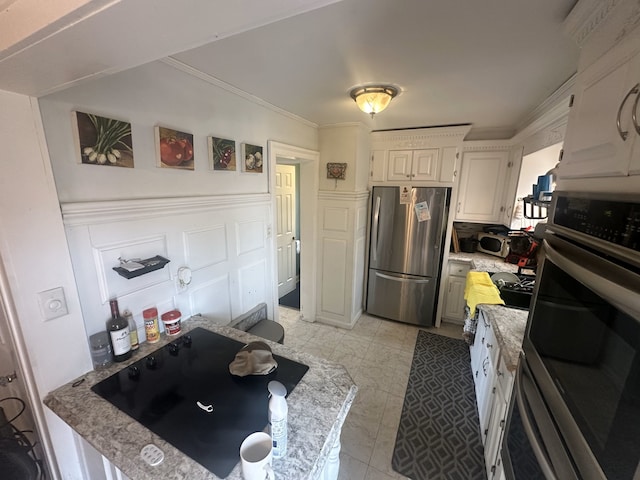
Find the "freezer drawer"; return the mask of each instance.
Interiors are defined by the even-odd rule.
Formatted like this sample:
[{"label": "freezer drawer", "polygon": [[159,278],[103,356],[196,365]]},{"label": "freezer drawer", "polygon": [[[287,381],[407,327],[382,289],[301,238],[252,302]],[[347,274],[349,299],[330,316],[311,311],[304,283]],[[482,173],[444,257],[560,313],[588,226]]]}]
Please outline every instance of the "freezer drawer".
[{"label": "freezer drawer", "polygon": [[428,277],[418,277],[409,275],[386,272],[371,269],[369,275],[367,302],[367,312],[370,314],[402,322],[431,327],[434,323],[434,313],[436,293],[436,279]]}]

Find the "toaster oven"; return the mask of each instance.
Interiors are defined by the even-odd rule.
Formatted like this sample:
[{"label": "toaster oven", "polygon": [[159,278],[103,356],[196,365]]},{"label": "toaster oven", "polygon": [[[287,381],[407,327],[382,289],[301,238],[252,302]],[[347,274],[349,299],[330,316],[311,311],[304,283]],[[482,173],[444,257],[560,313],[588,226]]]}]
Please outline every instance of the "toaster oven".
[{"label": "toaster oven", "polygon": [[509,244],[510,240],[509,237],[501,235],[488,233],[478,233],[478,240],[477,251],[488,254],[504,258],[509,254]]}]

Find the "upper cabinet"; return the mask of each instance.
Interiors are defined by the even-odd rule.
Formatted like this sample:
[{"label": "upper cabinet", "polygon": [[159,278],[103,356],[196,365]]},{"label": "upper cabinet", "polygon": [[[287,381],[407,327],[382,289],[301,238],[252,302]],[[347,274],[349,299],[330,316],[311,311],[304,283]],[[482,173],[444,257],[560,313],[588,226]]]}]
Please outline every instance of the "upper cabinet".
[{"label": "upper cabinet", "polygon": [[507,197],[512,196],[517,179],[512,174],[514,164],[510,160],[510,152],[508,148],[503,150],[479,151],[465,151],[462,160],[461,173],[455,215],[456,221],[462,221],[486,223],[506,223],[511,213],[510,208],[507,212],[508,204]]},{"label": "upper cabinet", "polygon": [[[440,172],[442,168],[442,163],[440,160],[440,151],[436,148],[423,150],[393,150],[388,152],[387,173],[387,180],[392,181],[440,181]],[[453,158],[454,170],[455,168],[455,155]],[[446,162],[450,159],[442,159]]]},{"label": "upper cabinet", "polygon": [[[640,174],[640,32],[637,21],[640,9],[636,0],[620,0],[616,2],[599,2],[591,0],[578,2],[565,22],[565,29],[575,40],[581,48],[578,74],[574,90],[574,100],[570,111],[564,147],[564,155],[559,167],[558,179],[572,179],[596,177],[623,177]],[[606,184],[617,188],[616,179],[612,178]],[[625,185],[629,185],[630,179],[625,179]]]},{"label": "upper cabinet", "polygon": [[371,133],[372,147],[370,178],[370,185],[407,184],[414,186],[453,186],[457,172],[462,141],[471,127],[465,124],[464,126],[426,128],[422,129],[375,132]]},{"label": "upper cabinet", "polygon": [[559,176],[568,178],[610,176],[622,176],[640,173],[640,151],[638,145],[640,141],[640,113],[638,109],[640,97],[640,53],[631,54],[623,48],[603,57],[583,72],[578,79],[573,105],[571,109],[563,160],[560,165]]}]

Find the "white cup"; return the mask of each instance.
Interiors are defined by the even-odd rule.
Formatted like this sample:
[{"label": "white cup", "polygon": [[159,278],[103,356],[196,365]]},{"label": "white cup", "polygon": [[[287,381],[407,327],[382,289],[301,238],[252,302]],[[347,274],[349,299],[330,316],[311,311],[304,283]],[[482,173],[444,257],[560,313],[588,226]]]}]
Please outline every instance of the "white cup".
[{"label": "white cup", "polygon": [[272,467],[272,455],[273,445],[271,436],[264,432],[255,432],[245,438],[240,447],[240,454],[243,477],[246,480],[274,480],[275,476]]}]

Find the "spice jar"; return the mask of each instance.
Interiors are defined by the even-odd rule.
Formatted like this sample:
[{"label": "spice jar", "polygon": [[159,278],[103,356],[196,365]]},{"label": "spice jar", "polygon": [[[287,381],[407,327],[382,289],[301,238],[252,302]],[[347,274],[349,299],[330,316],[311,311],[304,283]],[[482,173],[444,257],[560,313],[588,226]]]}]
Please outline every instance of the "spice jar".
[{"label": "spice jar", "polygon": [[181,331],[181,312],[178,310],[173,310],[162,314],[161,318],[163,322],[165,330],[165,333],[169,336],[178,335]]},{"label": "spice jar", "polygon": [[143,315],[145,327],[146,338],[148,343],[157,343],[160,339],[160,334],[158,320],[157,316],[158,316],[157,308],[154,307],[143,310]]},{"label": "spice jar", "polygon": [[99,370],[109,367],[113,361],[111,348],[108,332],[104,331],[91,335],[89,340],[91,353],[94,369]]}]

